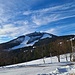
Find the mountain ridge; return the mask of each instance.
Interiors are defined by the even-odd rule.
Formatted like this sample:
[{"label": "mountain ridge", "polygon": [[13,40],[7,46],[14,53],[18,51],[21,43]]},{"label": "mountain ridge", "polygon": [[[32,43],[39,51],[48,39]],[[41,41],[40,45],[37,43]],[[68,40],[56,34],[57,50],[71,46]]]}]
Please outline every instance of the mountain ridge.
[{"label": "mountain ridge", "polygon": [[71,38],[75,37],[75,35],[71,35],[57,36],[49,33],[43,32],[32,32],[34,33],[30,33],[25,35],[20,36],[17,38],[7,42],[0,44],[0,49],[7,50],[14,50],[20,48],[31,46],[37,46],[42,44],[46,44],[50,43],[50,42],[55,40],[56,39],[65,39],[69,40]]}]

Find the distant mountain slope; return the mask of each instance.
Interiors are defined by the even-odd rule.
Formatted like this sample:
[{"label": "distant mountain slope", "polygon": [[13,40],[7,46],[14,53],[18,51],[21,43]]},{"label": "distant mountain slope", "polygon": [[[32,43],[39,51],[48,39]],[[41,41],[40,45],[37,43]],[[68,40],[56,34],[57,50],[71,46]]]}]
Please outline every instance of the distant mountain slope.
[{"label": "distant mountain slope", "polygon": [[64,39],[68,40],[75,37],[75,35],[71,35],[59,36],[54,35],[49,33],[43,32],[35,32],[25,35],[19,37],[8,42],[0,44],[0,49],[3,50],[12,50],[25,47],[32,46],[38,46],[43,44],[47,44],[51,42],[52,41],[56,40],[57,39]]},{"label": "distant mountain slope", "polygon": [[41,40],[48,38],[53,39],[51,38],[56,38],[58,36],[55,35],[43,32],[35,32],[33,33],[32,33],[25,35],[19,37],[15,39],[5,43],[0,44],[0,48],[2,49],[11,50],[20,48],[29,46],[33,46],[35,43],[40,41]]}]

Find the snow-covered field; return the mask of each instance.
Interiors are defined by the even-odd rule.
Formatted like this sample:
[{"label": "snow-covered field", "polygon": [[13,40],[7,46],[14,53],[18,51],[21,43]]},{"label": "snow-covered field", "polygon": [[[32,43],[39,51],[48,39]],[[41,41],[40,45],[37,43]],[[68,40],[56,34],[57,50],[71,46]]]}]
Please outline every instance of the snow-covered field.
[{"label": "snow-covered field", "polygon": [[71,74],[75,75],[75,67],[74,62],[70,62],[69,54],[67,54],[68,60],[66,63],[66,56],[65,55],[61,55],[61,62],[59,63],[56,56],[54,57],[50,57],[46,58],[46,56],[44,59],[40,59],[28,62],[17,64],[6,66],[0,67],[0,75],[73,75]]}]

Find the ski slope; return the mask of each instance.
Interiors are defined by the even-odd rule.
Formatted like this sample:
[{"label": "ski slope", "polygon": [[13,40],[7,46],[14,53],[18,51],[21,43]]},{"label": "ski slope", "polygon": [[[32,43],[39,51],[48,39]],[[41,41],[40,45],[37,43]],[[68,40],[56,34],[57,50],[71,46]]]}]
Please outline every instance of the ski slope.
[{"label": "ski slope", "polygon": [[[63,54],[65,55],[61,55],[61,62],[58,62],[58,60],[56,56],[54,57],[50,57],[46,58],[46,57],[41,59],[35,60],[28,62],[17,64],[11,65],[0,67],[0,75],[69,75],[73,73],[74,75],[75,73],[75,64],[74,66],[75,63],[74,62],[70,62],[70,58],[69,57],[70,55],[69,54]],[[66,55],[67,55],[68,59],[68,61],[66,61]]]},{"label": "ski slope", "polygon": [[[33,36],[34,35],[30,36],[26,35],[25,38],[21,37],[23,38],[18,38],[17,41],[19,41],[23,40],[20,44],[20,45],[15,46],[9,49],[10,50],[12,50],[24,47],[29,46],[33,46],[37,41],[38,43],[39,39],[52,38],[52,36],[47,33],[45,33],[43,34],[42,32],[43,36],[39,35]],[[16,42],[15,40],[14,42]],[[28,43],[29,42],[31,43]]]}]

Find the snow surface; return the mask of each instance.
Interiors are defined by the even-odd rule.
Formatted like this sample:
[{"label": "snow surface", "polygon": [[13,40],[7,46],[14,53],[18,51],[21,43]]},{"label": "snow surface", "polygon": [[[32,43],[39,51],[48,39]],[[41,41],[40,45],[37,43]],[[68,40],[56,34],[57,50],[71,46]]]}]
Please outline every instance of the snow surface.
[{"label": "snow surface", "polygon": [[[59,63],[56,56],[54,57],[50,57],[46,58],[46,57],[41,59],[35,60],[28,62],[17,64],[11,65],[0,67],[0,75],[69,75],[74,74],[75,75],[75,63],[74,62],[70,62],[70,57],[69,59],[70,55],[71,54],[66,54],[65,55],[61,55],[61,62]],[[67,62],[65,56],[66,58],[66,56],[67,55],[68,59],[68,60]]]},{"label": "snow surface", "polygon": [[23,42],[19,45],[12,48],[12,50],[15,49],[21,48],[26,46],[28,41],[30,38],[31,37],[25,36],[25,38]]},{"label": "snow surface", "polygon": [[42,38],[40,39],[49,38],[47,37],[51,38],[53,37],[48,34],[44,34]]},{"label": "snow surface", "polygon": [[41,36],[32,36],[29,41],[31,41],[35,40],[39,38],[41,38]]}]

